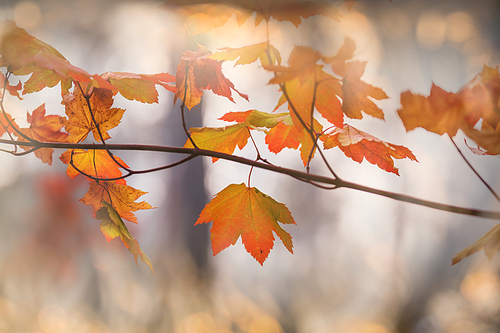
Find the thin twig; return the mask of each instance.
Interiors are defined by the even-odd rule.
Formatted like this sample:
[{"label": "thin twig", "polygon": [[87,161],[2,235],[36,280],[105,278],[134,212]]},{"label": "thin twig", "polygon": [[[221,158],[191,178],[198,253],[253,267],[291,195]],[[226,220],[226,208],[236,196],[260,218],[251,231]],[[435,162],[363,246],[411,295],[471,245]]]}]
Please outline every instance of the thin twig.
[{"label": "thin twig", "polygon": [[476,175],[480,180],[488,189],[496,199],[500,202],[500,198],[490,185],[488,184],[471,164],[464,155],[459,148],[453,139],[450,135],[448,135],[451,141],[462,158],[466,163],[469,167]]}]

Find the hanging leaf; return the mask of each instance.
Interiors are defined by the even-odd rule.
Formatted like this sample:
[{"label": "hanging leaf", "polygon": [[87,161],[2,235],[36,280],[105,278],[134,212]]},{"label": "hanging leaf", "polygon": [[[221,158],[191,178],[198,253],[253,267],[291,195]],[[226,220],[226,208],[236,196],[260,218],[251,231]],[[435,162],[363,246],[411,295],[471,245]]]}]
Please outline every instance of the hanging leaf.
[{"label": "hanging leaf", "polygon": [[215,196],[203,209],[195,225],[214,221],[211,230],[211,241],[214,256],[227,247],[236,243],[240,236],[247,251],[262,265],[268,256],[274,245],[274,239],[273,232],[280,238],[287,249],[293,254],[293,246],[291,236],[281,228],[278,222],[285,224],[296,224],[288,209],[285,205],[277,202],[257,189],[248,187],[244,184],[231,184]]}]

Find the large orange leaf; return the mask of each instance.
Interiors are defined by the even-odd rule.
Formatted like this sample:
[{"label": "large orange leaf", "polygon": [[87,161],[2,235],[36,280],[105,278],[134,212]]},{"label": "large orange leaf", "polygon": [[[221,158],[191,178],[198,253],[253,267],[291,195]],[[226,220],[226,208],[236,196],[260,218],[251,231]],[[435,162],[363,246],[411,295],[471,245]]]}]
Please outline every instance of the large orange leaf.
[{"label": "large orange leaf", "polygon": [[169,0],[165,6],[167,8],[177,9],[179,14],[187,18],[187,24],[192,33],[201,33],[209,31],[214,28],[224,25],[234,14],[240,26],[251,16],[253,12],[257,12],[255,23],[257,25],[264,20],[268,21],[272,18],[281,21],[289,21],[298,27],[302,21],[302,18],[307,18],[316,15],[322,15],[338,21],[341,16],[338,10],[329,3],[325,1],[280,0],[275,0],[271,1],[265,0]]},{"label": "large orange leaf", "polygon": [[[191,137],[198,148],[220,152],[230,154],[232,154],[237,146],[241,149],[243,149],[247,143],[250,136],[249,130],[245,124],[238,124],[221,128],[212,128],[208,127],[198,128],[190,128]],[[184,146],[186,148],[194,148],[189,138]],[[212,159],[213,163],[219,159],[213,157]]]},{"label": "large orange leaf", "polygon": [[[106,150],[85,150],[77,149],[75,150],[69,150],[60,155],[60,159],[63,163],[68,164],[67,170],[66,172],[69,177],[73,179],[80,174],[74,167],[70,165],[71,158],[73,159],[73,163],[76,167],[79,170],[90,176],[98,178],[117,178],[123,176],[117,164],[109,155]],[[128,165],[118,157],[114,156],[115,159],[123,166],[128,168]],[[126,183],[124,179],[118,179],[117,183],[125,185]]]},{"label": "large orange leaf", "polygon": [[245,99],[248,100],[248,96],[237,91],[232,82],[225,77],[221,68],[222,62],[206,57],[211,53],[205,50],[199,50],[195,52],[191,51],[187,51],[182,55],[181,60],[177,67],[176,76],[176,84],[177,90],[175,95],[174,102],[178,99],[185,102],[186,107],[191,108],[200,103],[203,90],[211,90],[216,94],[227,98],[233,102],[232,93],[232,89]]},{"label": "large orange leaf", "polygon": [[496,253],[500,251],[500,224],[498,224],[495,226],[479,239],[468,247],[457,253],[455,255],[452,260],[452,265],[456,264],[465,258],[475,253],[484,249],[485,255],[491,260]]},{"label": "large orange leaf", "polygon": [[[65,127],[66,131],[70,134],[69,141],[75,143],[83,141],[91,131],[95,140],[101,142],[96,125],[92,118],[87,100],[78,87],[75,87],[74,92],[66,95],[64,101],[66,114],[68,118],[62,118],[62,123]],[[89,103],[96,122],[102,134],[104,140],[111,138],[107,131],[117,126],[120,122],[125,110],[117,108],[111,108],[113,101],[113,94],[111,90],[96,88],[91,87],[86,94],[90,95]],[[82,84],[83,92],[87,89],[86,85]]]},{"label": "large orange leaf", "polygon": [[[68,134],[61,131],[62,125],[60,121],[61,117],[57,115],[45,115],[45,104],[42,104],[30,114],[28,111],[27,116],[27,121],[31,124],[29,128],[21,128],[20,131],[28,137],[41,142],[67,142]],[[52,164],[52,157],[54,150],[51,148],[43,148],[35,151],[35,156],[42,160],[43,163]],[[19,136],[18,141],[27,141],[21,136]],[[22,148],[25,149],[30,149],[30,147]]]},{"label": "large orange leaf", "polygon": [[272,65],[281,63],[281,57],[279,51],[275,47],[265,42],[262,43],[256,44],[239,48],[228,48],[228,47],[220,49],[222,52],[217,52],[210,55],[208,57],[215,60],[220,60],[225,61],[238,59],[234,65],[243,65],[252,63],[259,59],[262,65]]},{"label": "large orange leaf", "polygon": [[89,189],[83,198],[79,200],[86,205],[91,205],[94,211],[94,215],[103,205],[103,201],[110,204],[122,218],[132,222],[137,223],[137,219],[133,212],[145,209],[152,209],[153,207],[145,201],[139,202],[135,202],[138,198],[147,193],[136,189],[127,185],[120,184],[110,181],[91,181]]},{"label": "large orange leaf", "polygon": [[293,254],[292,237],[277,223],[290,224],[296,224],[287,207],[261,192],[257,189],[248,187],[244,184],[231,184],[215,196],[203,209],[195,225],[214,221],[211,230],[211,241],[214,256],[227,247],[236,243],[240,236],[247,251],[262,265],[268,256],[274,245],[273,231],[280,238],[287,249]]},{"label": "large orange leaf", "polygon": [[324,142],[324,149],[330,149],[337,146],[343,151],[346,156],[360,163],[365,159],[371,163],[386,171],[399,175],[398,169],[394,167],[394,159],[399,159],[408,158],[414,161],[418,161],[409,149],[405,147],[388,143],[359,130],[347,124],[342,128],[337,128],[332,132],[321,137]]},{"label": "large orange leaf", "polygon": [[131,234],[122,219],[114,208],[103,200],[102,206],[96,213],[96,219],[101,220],[100,228],[108,242],[119,236],[127,249],[133,254],[136,264],[139,256],[143,263],[147,264],[154,273],[152,265],[150,260],[140,247],[138,242]]},{"label": "large orange leaf", "polygon": [[389,98],[382,89],[372,86],[360,80],[365,70],[366,62],[353,61],[345,64],[345,72],[343,77],[342,92],[342,96],[343,100],[342,107],[343,112],[350,118],[361,119],[363,116],[361,112],[362,111],[374,117],[384,119],[384,116],[383,112],[370,98],[378,100]]}]

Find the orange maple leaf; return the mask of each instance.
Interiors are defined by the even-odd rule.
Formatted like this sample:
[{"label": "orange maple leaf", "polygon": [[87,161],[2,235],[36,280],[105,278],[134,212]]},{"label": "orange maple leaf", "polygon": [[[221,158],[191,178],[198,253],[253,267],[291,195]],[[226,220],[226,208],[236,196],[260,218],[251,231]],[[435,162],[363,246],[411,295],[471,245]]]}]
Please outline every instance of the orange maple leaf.
[{"label": "orange maple leaf", "polygon": [[3,134],[8,133],[13,134],[14,132],[13,125],[15,128],[19,128],[18,126],[13,120],[10,114],[2,112],[0,112],[0,138]]},{"label": "orange maple leaf", "polygon": [[[445,133],[451,137],[455,136],[458,130],[460,129],[486,151],[471,149],[474,153],[482,155],[493,155],[500,154],[500,116],[498,110],[500,99],[500,75],[497,68],[491,68],[485,65],[483,71],[456,93],[447,92],[433,84],[429,96],[415,95],[408,91],[401,93],[401,108],[397,111],[408,132],[417,127],[421,127],[427,130],[441,135]],[[480,131],[474,127],[482,119]]]},{"label": "orange maple leaf", "polygon": [[414,161],[418,161],[409,149],[405,147],[388,143],[359,130],[345,123],[344,128],[337,128],[332,132],[319,138],[324,141],[324,149],[330,149],[337,146],[343,151],[346,156],[360,163],[365,159],[371,163],[376,165],[383,170],[399,175],[398,169],[394,167],[394,158],[399,159],[408,158]]},{"label": "orange maple leaf", "polygon": [[361,119],[363,116],[361,112],[362,111],[376,118],[384,119],[383,111],[371,100],[368,97],[378,100],[389,98],[382,89],[372,86],[360,80],[365,70],[366,62],[354,61],[345,64],[345,72],[343,77],[342,92],[342,100],[343,98],[342,108],[343,112],[350,118]]},{"label": "orange maple leaf", "polygon": [[136,100],[143,103],[158,103],[158,92],[156,89],[156,85],[161,85],[166,89],[175,93],[176,89],[175,85],[171,84],[176,80],[173,75],[166,73],[162,73],[150,75],[119,72],[106,72],[100,76],[109,81],[113,86],[113,94],[120,93],[125,98],[131,100]]},{"label": "orange maple leaf", "polygon": [[[250,136],[250,132],[245,124],[238,124],[221,128],[212,128],[208,127],[198,128],[190,128],[191,137],[198,148],[230,154],[232,154],[237,146],[241,149],[243,149],[247,143]],[[186,148],[194,148],[190,140],[188,139],[184,146]],[[216,162],[218,158],[213,157],[211,161]]]},{"label": "orange maple leaf", "polygon": [[306,18],[317,15],[322,15],[333,19],[339,21],[341,17],[340,13],[337,9],[327,2],[323,1],[277,0],[270,1],[266,0],[169,0],[163,7],[177,9],[179,14],[186,17],[188,26],[193,33],[203,33],[209,31],[214,28],[224,25],[234,14],[240,26],[251,16],[253,12],[257,12],[255,23],[256,26],[264,20],[268,21],[272,18],[280,21],[288,21],[292,23],[297,27],[301,24],[302,18]]},{"label": "orange maple leaf", "polygon": [[447,92],[441,88],[433,84],[429,96],[416,95],[408,91],[403,92],[400,99],[401,103],[401,107],[398,111],[398,115],[402,120],[407,132],[419,127],[441,135],[446,133],[452,136],[456,135],[459,128],[463,126],[465,114],[461,98],[453,93]]},{"label": "orange maple leaf", "polygon": [[259,59],[262,65],[272,65],[281,63],[281,57],[279,51],[273,46],[267,42],[256,44],[239,48],[220,48],[221,52],[213,53],[207,57],[211,59],[225,61],[238,59],[234,65],[243,65],[252,63]]},{"label": "orange maple leaf", "polygon": [[186,104],[186,108],[190,109],[200,103],[203,90],[212,90],[215,94],[226,97],[234,103],[231,90],[235,91],[242,97],[248,101],[248,96],[237,91],[232,82],[227,79],[222,72],[221,66],[222,62],[206,57],[211,53],[205,50],[199,50],[195,52],[191,51],[187,51],[183,53],[181,60],[177,67],[176,76],[176,84],[177,90],[174,99],[174,103],[178,98]]},{"label": "orange maple leaf", "polygon": [[[96,141],[101,141],[96,125],[92,118],[92,114],[102,134],[104,140],[111,138],[107,131],[117,126],[120,122],[125,110],[117,108],[111,108],[113,101],[113,94],[111,90],[90,87],[87,93],[90,97],[88,103],[78,86],[76,86],[72,94],[67,94],[64,100],[65,108],[65,112],[69,119],[64,118],[60,119],[66,130],[70,134],[69,141],[76,143],[83,141],[91,131]],[[88,88],[83,83],[80,88],[84,91]],[[89,103],[91,110],[89,109]]]},{"label": "orange maple leaf", "polygon": [[255,188],[251,188],[243,184],[232,184],[221,191],[208,203],[202,211],[195,225],[212,222],[211,235],[212,250],[214,255],[231,245],[234,245],[240,236],[247,251],[262,265],[268,256],[274,245],[274,239],[273,232],[277,234],[287,249],[293,254],[292,237],[277,223],[290,224],[296,224],[288,208]]},{"label": "orange maple leaf", "polygon": [[335,56],[322,56],[322,60],[324,63],[331,64],[332,69],[334,73],[342,77],[345,76],[346,61],[352,59],[354,55],[356,48],[355,44],[352,38],[346,36],[344,42],[340,48],[338,52]]},{"label": "orange maple leaf", "polygon": [[150,260],[140,247],[138,241],[134,239],[123,221],[114,208],[103,200],[103,205],[96,213],[96,219],[101,220],[100,228],[108,242],[119,236],[127,249],[133,254],[136,264],[139,256],[141,261],[148,265],[154,273],[152,265]]},{"label": "orange maple leaf", "polygon": [[[61,117],[57,115],[45,115],[45,104],[42,104],[30,114],[28,111],[27,116],[27,121],[32,125],[28,128],[21,128],[19,129],[23,134],[32,139],[42,142],[67,142],[68,137],[68,133],[61,132],[61,128],[63,127],[60,122]],[[52,164],[52,157],[54,150],[51,148],[43,148],[35,151],[34,153],[43,163]],[[17,133],[13,133],[18,136],[18,140],[23,142],[28,141]],[[31,147],[22,147],[23,149],[27,150]]]},{"label": "orange maple leaf", "polygon": [[[298,149],[300,144],[300,156],[305,167],[309,161],[309,157],[313,158],[316,150],[314,143],[308,131],[303,128],[299,131],[296,126],[288,124],[285,120],[269,130],[266,134],[265,141],[270,151],[276,154],[285,148]],[[322,127],[315,119],[315,131],[319,133],[322,131]]]},{"label": "orange maple leaf", "polygon": [[[70,163],[72,157],[73,163],[77,169],[92,177],[101,178],[117,178],[123,176],[117,164],[109,155],[107,151],[103,150],[85,150],[77,149],[75,150],[69,150],[60,155],[60,159],[63,163],[68,164],[66,174],[72,179],[73,179],[80,174]],[[114,156],[115,159],[123,166],[128,168],[128,165],[118,157]],[[126,183],[124,179],[118,179],[116,183],[125,185]]]},{"label": "orange maple leaf", "polygon": [[112,181],[100,181],[99,183],[91,180],[88,192],[79,201],[87,205],[91,205],[94,211],[94,215],[103,205],[103,201],[111,205],[122,218],[137,224],[137,218],[132,212],[139,210],[150,209],[154,208],[151,205],[144,201],[140,202],[135,202],[138,198],[147,193],[136,189],[130,186],[122,184],[118,184]]}]

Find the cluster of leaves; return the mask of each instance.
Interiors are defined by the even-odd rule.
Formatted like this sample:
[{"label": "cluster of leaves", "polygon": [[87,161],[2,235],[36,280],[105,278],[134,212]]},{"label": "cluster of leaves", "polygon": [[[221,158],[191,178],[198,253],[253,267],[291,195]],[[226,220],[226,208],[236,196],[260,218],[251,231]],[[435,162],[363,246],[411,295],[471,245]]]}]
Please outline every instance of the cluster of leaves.
[{"label": "cluster of leaves", "polygon": [[[89,190],[80,201],[91,206],[107,241],[119,237],[130,252],[152,268],[152,264],[128,230],[123,220],[138,223],[134,211],[153,208],[147,202],[136,202],[145,193],[127,185],[126,178],[135,174],[160,170],[180,164],[204,152],[212,152],[213,162],[233,154],[236,148],[243,149],[251,138],[256,148],[256,162],[275,167],[261,156],[252,137],[252,131],[263,131],[268,150],[278,155],[284,148],[297,149],[306,170],[298,179],[325,188],[308,177],[311,162],[318,153],[330,171],[334,189],[341,186],[341,180],[330,165],[322,151],[337,147],[348,157],[360,164],[364,159],[387,172],[399,175],[394,159],[418,160],[408,148],[381,140],[346,123],[346,119],[362,119],[365,114],[383,120],[384,114],[374,101],[388,98],[384,91],[361,80],[367,62],[354,60],[355,42],[348,37],[335,55],[325,55],[307,46],[294,46],[284,66],[279,50],[268,41],[239,48],[225,48],[213,53],[202,47],[184,52],[174,75],[163,73],[150,75],[116,72],[92,75],[68,62],[58,51],[19,28],[10,20],[1,24],[0,66],[6,69],[3,78],[4,91],[19,98],[21,94],[33,93],[60,83],[62,100],[67,116],[46,115],[44,104],[26,116],[30,128],[20,128],[2,106],[0,134],[17,138],[14,154],[26,154],[32,152],[45,163],[52,164],[53,147],[69,147],[59,158],[67,165],[67,175],[72,178],[82,174],[89,180]],[[406,92],[402,93],[399,114],[408,131],[418,126],[440,134],[447,133],[452,136],[460,129],[485,150],[472,149],[483,154],[500,154],[498,115],[498,84],[500,77],[497,70],[485,67],[483,73],[456,94],[448,93],[433,85],[429,98]],[[174,101],[179,103],[187,139],[182,151],[190,155],[181,161],[163,167],[141,171],[133,170],[122,160],[111,152],[107,140],[111,138],[108,132],[119,125],[125,110],[113,107],[115,94],[119,93],[127,99],[145,103],[158,103],[158,86],[175,94]],[[196,224],[213,222],[211,233],[212,248],[214,255],[236,242],[240,236],[247,251],[262,265],[274,244],[274,233],[281,239],[287,249],[293,253],[292,237],[277,223],[296,224],[287,207],[247,184],[230,184],[217,194],[203,209]],[[320,14],[341,21],[341,13],[329,3],[318,1],[282,0],[278,1],[174,0],[165,5],[183,18],[192,33],[205,32],[222,25],[234,14],[240,25],[256,13],[255,25],[271,20],[288,21],[298,27],[304,18]],[[272,113],[253,109],[227,113],[219,119],[236,124],[214,128],[208,127],[187,129],[183,113],[198,104],[207,89],[234,102],[233,93],[248,101],[248,95],[241,93],[223,73],[221,64],[226,61],[235,61],[235,66],[260,62],[262,70],[274,74],[268,84],[275,85],[281,94]],[[14,86],[9,79],[13,76],[30,75],[29,79]],[[77,146],[94,139],[96,149],[81,149]],[[481,131],[474,128],[482,118]],[[27,151],[17,153],[17,145]],[[58,143],[51,147],[40,143]],[[275,112],[286,107],[286,112]]]}]

